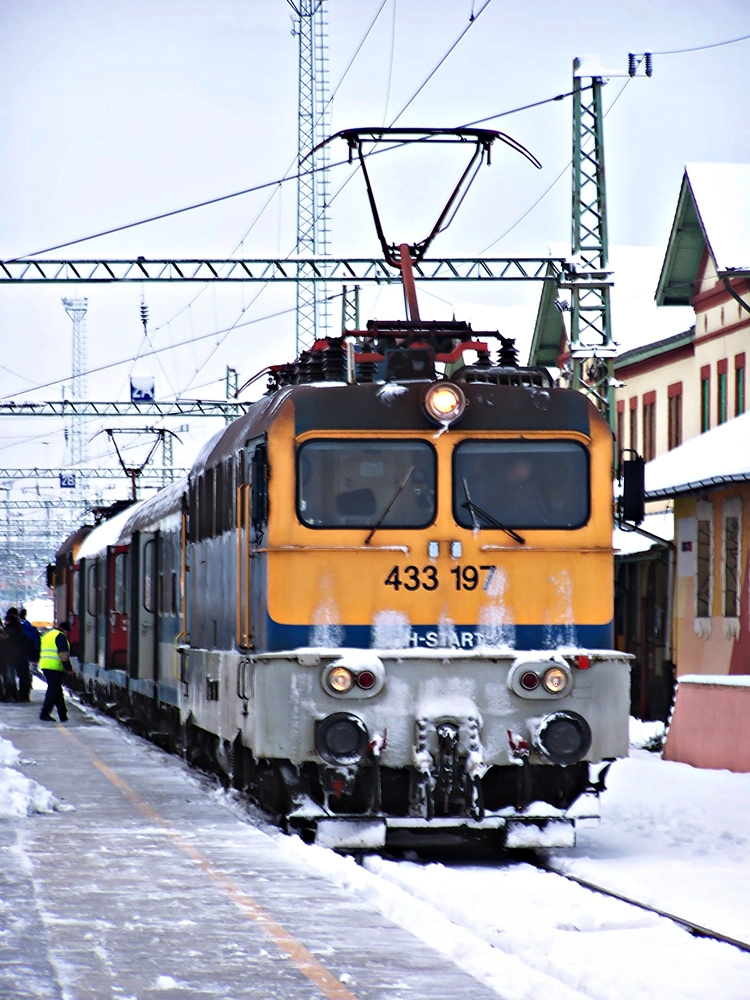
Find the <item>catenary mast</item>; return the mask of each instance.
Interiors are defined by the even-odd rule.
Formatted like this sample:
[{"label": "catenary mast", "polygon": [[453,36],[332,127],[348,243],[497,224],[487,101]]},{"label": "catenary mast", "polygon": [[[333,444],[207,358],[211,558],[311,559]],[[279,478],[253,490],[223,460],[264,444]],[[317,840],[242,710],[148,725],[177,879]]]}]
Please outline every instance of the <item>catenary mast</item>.
[{"label": "catenary mast", "polygon": [[[329,147],[325,146],[313,153],[313,149],[328,136],[327,87],[327,40],[325,10],[325,0],[287,0],[296,15],[293,32],[298,38],[298,130],[297,231],[296,252],[298,256],[325,256],[328,251],[328,225],[327,220]],[[326,335],[329,319],[326,286],[299,280],[296,287],[296,353],[312,346],[315,340]]]}]

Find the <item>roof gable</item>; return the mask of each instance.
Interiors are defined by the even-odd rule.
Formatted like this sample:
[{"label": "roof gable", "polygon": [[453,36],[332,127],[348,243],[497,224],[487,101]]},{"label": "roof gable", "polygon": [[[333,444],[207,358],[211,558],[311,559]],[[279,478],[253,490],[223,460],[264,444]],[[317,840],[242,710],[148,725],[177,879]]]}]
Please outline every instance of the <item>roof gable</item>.
[{"label": "roof gable", "polygon": [[[551,367],[557,367],[560,354],[567,344],[567,332],[565,328],[562,313],[557,306],[558,288],[555,281],[544,281],[529,356],[529,364]],[[548,275],[552,272],[548,267]]]},{"label": "roof gable", "polygon": [[704,252],[708,252],[719,276],[732,271],[746,271],[750,266],[750,164],[688,164],[685,168],[676,211],[656,292],[656,305],[690,305]]}]

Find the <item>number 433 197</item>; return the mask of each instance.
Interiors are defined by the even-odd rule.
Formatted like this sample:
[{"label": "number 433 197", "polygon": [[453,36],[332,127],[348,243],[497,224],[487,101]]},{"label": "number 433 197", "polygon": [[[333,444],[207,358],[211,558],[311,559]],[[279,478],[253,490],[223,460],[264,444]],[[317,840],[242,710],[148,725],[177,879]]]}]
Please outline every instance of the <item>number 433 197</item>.
[{"label": "number 433 197", "polygon": [[[436,566],[428,565],[421,568],[415,565],[408,565],[403,567],[394,566],[386,577],[384,584],[398,591],[403,587],[406,591],[426,590],[431,591],[437,590],[441,583]],[[455,590],[473,591],[480,587],[486,591],[490,589],[496,570],[496,565],[457,565],[448,572],[453,579],[452,583]]]}]

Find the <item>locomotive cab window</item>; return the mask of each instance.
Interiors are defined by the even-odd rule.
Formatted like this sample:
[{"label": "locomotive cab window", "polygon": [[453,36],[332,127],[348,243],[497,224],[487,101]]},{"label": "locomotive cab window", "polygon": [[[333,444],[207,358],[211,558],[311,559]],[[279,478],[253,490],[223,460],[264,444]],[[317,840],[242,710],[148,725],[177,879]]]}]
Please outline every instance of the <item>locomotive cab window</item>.
[{"label": "locomotive cab window", "polygon": [[396,528],[421,528],[433,523],[436,511],[436,457],[433,446],[422,441],[340,440],[326,439],[305,442],[299,449],[297,456],[297,512],[301,523],[314,528],[371,528],[377,526]]},{"label": "locomotive cab window", "polygon": [[588,452],[579,442],[559,440],[473,440],[460,443],[454,451],[453,470],[453,508],[456,521],[464,527],[475,529],[510,528],[569,529],[581,527],[587,522],[590,508]]}]

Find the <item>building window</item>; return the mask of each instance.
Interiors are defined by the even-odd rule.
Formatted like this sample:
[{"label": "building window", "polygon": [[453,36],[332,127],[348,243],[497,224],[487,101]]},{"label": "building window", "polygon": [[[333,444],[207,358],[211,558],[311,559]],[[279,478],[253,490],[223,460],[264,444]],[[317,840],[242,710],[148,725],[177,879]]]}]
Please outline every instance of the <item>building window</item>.
[{"label": "building window", "polygon": [[734,406],[734,415],[739,416],[745,412],[745,354],[744,352],[735,356]]},{"label": "building window", "polygon": [[724,600],[724,616],[728,618],[739,618],[740,600],[739,570],[740,564],[741,534],[742,505],[740,498],[734,498],[724,503],[723,516],[723,578]]},{"label": "building window", "polygon": [[682,381],[668,386],[668,449],[672,449],[679,446],[682,442]]},{"label": "building window", "polygon": [[717,426],[727,421],[727,360],[723,359],[717,363]]},{"label": "building window", "polygon": [[711,574],[712,552],[712,520],[707,517],[697,519],[697,559],[696,582],[696,618],[711,618]]},{"label": "building window", "polygon": [[710,366],[705,366],[701,368],[701,396],[700,400],[701,416],[700,428],[702,433],[710,429]]},{"label": "building window", "polygon": [[621,400],[617,402],[616,429],[616,441],[618,452],[622,452],[625,448],[625,430],[624,407],[624,401]]},{"label": "building window", "polygon": [[638,450],[638,415],[637,411],[638,397],[632,397],[629,402],[629,434],[630,448],[637,452]]},{"label": "building window", "polygon": [[645,461],[651,461],[656,455],[655,445],[656,419],[656,393],[653,391],[644,394],[642,408],[643,440],[643,457]]}]

